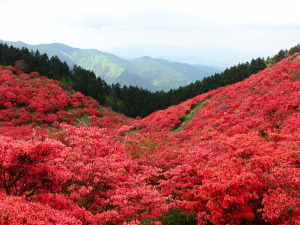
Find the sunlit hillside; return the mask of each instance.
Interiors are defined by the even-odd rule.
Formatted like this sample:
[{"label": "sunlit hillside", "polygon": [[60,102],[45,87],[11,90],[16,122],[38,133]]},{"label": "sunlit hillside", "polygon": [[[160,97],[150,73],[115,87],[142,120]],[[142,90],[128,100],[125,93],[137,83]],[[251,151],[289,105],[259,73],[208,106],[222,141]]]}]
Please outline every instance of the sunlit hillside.
[{"label": "sunlit hillside", "polygon": [[0,224],[173,224],[273,224],[300,224],[300,54],[296,53],[241,82],[217,89],[195,97],[165,110],[157,111],[142,119],[130,119],[98,104],[95,100],[65,87],[60,83],[34,73],[24,73],[12,67],[0,67]]}]

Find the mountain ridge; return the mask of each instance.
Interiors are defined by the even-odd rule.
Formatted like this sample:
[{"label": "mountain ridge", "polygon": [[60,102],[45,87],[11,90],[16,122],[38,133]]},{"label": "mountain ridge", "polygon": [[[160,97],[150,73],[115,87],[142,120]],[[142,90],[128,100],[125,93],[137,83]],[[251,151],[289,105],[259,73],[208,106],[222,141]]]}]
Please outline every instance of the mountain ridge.
[{"label": "mountain ridge", "polygon": [[[171,89],[175,89],[181,86],[184,86],[220,71],[221,70],[210,67],[207,70],[207,66],[191,65],[185,63],[173,62],[162,59],[154,59],[148,56],[135,59],[123,59],[115,55],[94,49],[83,49],[71,47],[65,44],[57,43],[48,44],[30,45],[20,41],[16,42],[4,41],[0,40],[1,42],[19,48],[24,47],[34,51],[39,50],[40,53],[46,53],[50,57],[56,55],[63,61],[66,61],[72,68],[75,64],[85,69],[93,71],[98,76],[104,79],[109,84],[118,83],[129,86],[130,85],[140,87],[152,91],[157,91],[162,90],[167,91]],[[149,64],[152,64],[152,71],[148,69]],[[145,65],[141,64],[141,60]]]}]

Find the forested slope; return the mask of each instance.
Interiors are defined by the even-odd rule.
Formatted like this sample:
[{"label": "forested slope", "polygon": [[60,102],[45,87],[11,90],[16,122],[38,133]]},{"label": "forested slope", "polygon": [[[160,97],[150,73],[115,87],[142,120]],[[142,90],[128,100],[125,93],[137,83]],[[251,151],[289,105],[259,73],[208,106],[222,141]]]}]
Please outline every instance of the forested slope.
[{"label": "forested slope", "polygon": [[[32,52],[25,48],[20,49],[0,43],[0,64],[5,66],[12,65],[26,72],[31,72],[35,71],[49,78],[61,81],[64,85],[81,92],[85,95],[91,96],[95,99],[102,105],[110,106],[115,110],[135,119],[137,116],[144,117],[155,111],[163,109],[207,92],[214,89],[241,81],[247,78],[252,74],[257,72],[300,50],[299,44],[288,50],[282,50],[277,54],[271,58],[264,59],[260,58],[254,59],[249,62],[242,63],[227,69],[221,73],[217,73],[183,87],[177,89],[173,89],[167,92],[161,91],[153,92],[134,86],[122,86],[119,84],[108,85],[105,81],[98,77],[92,72],[75,65],[73,68],[69,68],[66,62],[61,62],[57,56],[48,57],[46,54],[42,54],[38,51]],[[187,68],[189,76],[193,76],[193,71]],[[136,76],[132,79],[138,79]],[[150,62],[154,62],[151,58]],[[122,80],[126,74],[122,76]]]},{"label": "forested slope", "polygon": [[120,85],[135,86],[146,89],[151,91],[162,90],[166,91],[186,85],[197,80],[201,80],[205,76],[211,75],[218,70],[211,67],[209,72],[207,68],[200,65],[196,66],[180,63],[174,63],[164,60],[159,60],[148,57],[144,57],[130,60],[128,59],[123,59],[115,55],[108,53],[99,51],[95,49],[84,49],[74,48],[64,44],[58,43],[49,44],[31,45],[21,42],[12,42],[0,40],[1,43],[20,48],[24,47],[35,52],[38,50],[41,54],[47,54],[49,57],[56,56],[62,61],[66,61],[71,68],[75,65],[79,66],[87,70],[93,71],[97,77],[99,77],[109,84],[120,83]]}]

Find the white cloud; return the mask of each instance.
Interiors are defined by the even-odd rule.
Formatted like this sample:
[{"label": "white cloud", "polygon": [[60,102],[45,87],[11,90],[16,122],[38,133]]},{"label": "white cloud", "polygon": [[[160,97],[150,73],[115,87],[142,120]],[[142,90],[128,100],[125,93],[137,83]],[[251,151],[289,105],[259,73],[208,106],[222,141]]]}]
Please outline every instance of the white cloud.
[{"label": "white cloud", "polygon": [[[76,47],[85,48],[94,48],[104,51],[112,51],[122,47],[137,45],[141,48],[149,46],[171,46],[178,49],[185,49],[188,53],[190,49],[211,48],[211,53],[222,49],[240,53],[236,58],[243,54],[248,55],[250,54],[260,56],[259,54],[268,55],[275,53],[282,48],[288,48],[299,43],[300,33],[300,15],[298,11],[298,1],[294,0],[279,1],[273,0],[254,0],[250,1],[234,0],[184,0],[104,0],[88,0],[82,1],[72,0],[53,0],[48,2],[37,0],[12,0],[8,1],[0,1],[1,12],[0,17],[2,23],[0,29],[0,39],[14,41],[20,40],[32,44],[60,42]],[[199,54],[200,58],[205,56],[203,51],[198,50],[192,54]],[[215,55],[216,59],[225,60]]]}]

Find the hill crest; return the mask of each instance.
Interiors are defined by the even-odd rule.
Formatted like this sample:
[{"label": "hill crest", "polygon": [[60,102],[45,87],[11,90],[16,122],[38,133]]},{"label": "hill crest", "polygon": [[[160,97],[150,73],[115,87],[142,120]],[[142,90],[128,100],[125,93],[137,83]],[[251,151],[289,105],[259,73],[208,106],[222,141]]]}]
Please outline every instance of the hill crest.
[{"label": "hill crest", "polygon": [[[126,60],[112,54],[93,49],[84,49],[74,48],[64,44],[59,43],[47,44],[31,45],[21,42],[0,41],[1,42],[19,48],[25,47],[34,51],[39,50],[40,53],[45,53],[50,57],[57,55],[62,61],[66,61],[72,68],[75,64],[83,68],[94,72],[98,76],[105,80],[109,84],[118,83],[129,86],[129,85],[136,86],[152,91],[163,90],[167,91],[173,89],[186,85],[197,80],[201,80],[203,77],[208,76],[220,71],[221,70],[210,67],[189,65],[185,63],[172,62],[166,61],[168,60],[155,59],[148,57],[144,57],[137,59]],[[149,64],[151,64],[151,71],[149,68]]]}]

